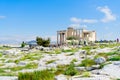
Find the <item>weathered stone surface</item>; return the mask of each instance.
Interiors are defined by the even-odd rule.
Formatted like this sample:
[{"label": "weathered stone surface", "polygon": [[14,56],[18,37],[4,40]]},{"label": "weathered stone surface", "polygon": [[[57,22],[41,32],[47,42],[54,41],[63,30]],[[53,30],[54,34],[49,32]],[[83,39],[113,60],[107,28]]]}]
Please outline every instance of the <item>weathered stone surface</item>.
[{"label": "weathered stone surface", "polygon": [[98,65],[99,64],[103,63],[107,60],[103,57],[97,57],[99,58],[95,59],[95,61]]},{"label": "weathered stone surface", "polygon": [[80,71],[84,71],[85,69],[85,67],[75,67],[76,70]]},{"label": "weathered stone surface", "polygon": [[64,46],[61,48],[64,50],[70,50],[71,48]]},{"label": "weathered stone surface", "polygon": [[15,49],[9,49],[11,50],[7,50],[3,51],[3,53],[4,55],[11,54],[15,55],[21,52],[19,51],[21,50]]},{"label": "weathered stone surface", "polygon": [[120,61],[117,61],[113,62],[114,65],[116,65],[120,66]]},{"label": "weathered stone surface", "polygon": [[90,71],[95,69],[96,68],[90,67],[86,67],[86,70]]},{"label": "weathered stone surface", "polygon": [[5,65],[0,68],[12,68],[17,66],[16,63],[5,63]]},{"label": "weathered stone surface", "polygon": [[65,76],[65,75],[60,74],[62,75],[55,76],[55,80],[68,80]]},{"label": "weathered stone surface", "polygon": [[28,64],[28,62],[22,61],[21,60],[18,64],[18,66],[24,66]]},{"label": "weathered stone surface", "polygon": [[97,69],[101,66],[99,65],[92,65],[92,67],[95,69]]},{"label": "weathered stone surface", "polygon": [[107,73],[105,74],[112,76],[110,77],[115,78],[119,79],[120,77],[120,67],[117,65],[111,64],[109,64],[105,66],[104,67],[102,70],[102,72]]},{"label": "weathered stone surface", "polygon": [[17,77],[5,76],[0,76],[0,80],[18,80],[18,78]]},{"label": "weathered stone surface", "polygon": [[103,53],[111,52],[113,48],[102,48],[104,49],[99,48],[98,49],[94,49],[89,52],[91,52],[102,53],[105,52]]},{"label": "weathered stone surface", "polygon": [[74,76],[69,80],[111,80],[108,76],[104,75],[94,75],[90,77],[84,77],[78,76]]}]

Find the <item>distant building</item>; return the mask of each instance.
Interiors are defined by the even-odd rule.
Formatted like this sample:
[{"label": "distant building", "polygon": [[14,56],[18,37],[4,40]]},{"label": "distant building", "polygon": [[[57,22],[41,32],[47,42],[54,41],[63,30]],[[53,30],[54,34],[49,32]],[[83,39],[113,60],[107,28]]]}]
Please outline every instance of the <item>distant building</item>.
[{"label": "distant building", "polygon": [[96,41],[96,32],[95,31],[91,31],[83,29],[75,29],[71,27],[70,28],[69,26],[67,30],[63,30],[57,31],[57,44],[61,44],[59,45],[64,44],[65,44],[67,39],[67,38],[71,37],[75,37],[77,40],[82,41],[92,41],[92,42]]}]

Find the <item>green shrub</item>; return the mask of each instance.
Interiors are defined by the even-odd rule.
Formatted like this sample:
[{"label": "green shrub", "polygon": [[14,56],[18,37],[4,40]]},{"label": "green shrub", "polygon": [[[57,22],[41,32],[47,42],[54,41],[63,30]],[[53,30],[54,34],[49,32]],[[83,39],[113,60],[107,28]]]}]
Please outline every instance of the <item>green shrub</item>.
[{"label": "green shrub", "polygon": [[89,66],[95,65],[95,61],[91,59],[85,59],[81,62],[80,66],[91,67]]},{"label": "green shrub", "polygon": [[1,63],[0,62],[0,66],[3,66],[5,64]]},{"label": "green shrub", "polygon": [[75,48],[71,48],[73,49],[63,50],[61,51],[63,52],[77,52],[79,50]]},{"label": "green shrub", "polygon": [[72,49],[68,49],[70,50],[62,50],[62,52],[72,52]]},{"label": "green shrub", "polygon": [[17,66],[19,67],[9,68],[11,71],[16,71],[24,69],[22,66]]},{"label": "green shrub", "polygon": [[116,52],[111,52],[105,53],[108,55],[112,55],[119,54],[119,52],[118,52],[114,51]]},{"label": "green shrub", "polygon": [[74,63],[72,62],[77,62],[77,59],[74,59],[70,62]]},{"label": "green shrub", "polygon": [[0,57],[2,57],[2,53],[0,53]]},{"label": "green shrub", "polygon": [[21,44],[21,48],[25,47],[26,43],[23,41]]},{"label": "green shrub", "polygon": [[41,54],[37,53],[31,53],[27,54],[24,54],[23,58],[22,56],[21,59],[18,59],[22,61],[27,59],[32,60],[38,60],[42,57]]},{"label": "green shrub", "polygon": [[91,75],[91,73],[89,72],[83,72],[82,75],[82,77],[90,77]]},{"label": "green shrub", "polygon": [[57,49],[53,50],[55,51],[55,54],[60,54],[61,52],[61,50]]},{"label": "green shrub", "polygon": [[48,70],[42,70],[44,71],[39,71],[31,72],[27,73],[29,72],[23,73],[19,73],[18,78],[18,80],[54,80],[54,74]]},{"label": "green shrub", "polygon": [[0,73],[6,72],[4,70],[4,69],[0,69]]},{"label": "green shrub", "polygon": [[119,61],[120,60],[120,56],[114,56],[108,59],[110,61]]},{"label": "green shrub", "polygon": [[24,69],[34,69],[38,67],[38,64],[36,63],[30,63],[24,66],[18,66],[13,68],[9,68],[10,70],[15,71],[21,70]]},{"label": "green shrub", "polygon": [[58,68],[56,72],[55,71],[55,75],[58,75],[64,73],[64,69],[62,68]]},{"label": "green shrub", "polygon": [[28,64],[22,68],[26,69],[33,69],[38,67],[38,64],[36,63],[30,63]]},{"label": "green shrub", "polygon": [[57,69],[55,73],[55,75],[63,74],[67,66],[68,67],[70,65],[59,65],[58,64]]},{"label": "green shrub", "polygon": [[74,55],[74,53],[70,53],[72,54],[68,54],[70,55]]},{"label": "green shrub", "polygon": [[76,69],[74,68],[74,64],[72,62],[66,69],[64,73],[66,75],[74,76],[74,75],[78,73]]},{"label": "green shrub", "polygon": [[55,60],[49,60],[51,61],[47,61],[46,64],[49,64],[55,62]]},{"label": "green shrub", "polygon": [[46,39],[44,39],[40,37],[36,37],[37,46],[38,45],[45,47],[48,47],[50,44],[50,38]]},{"label": "green shrub", "polygon": [[105,53],[100,53],[96,55],[95,54],[94,59],[95,59],[99,57],[103,57],[107,59],[108,57],[109,56]]},{"label": "green shrub", "polygon": [[17,64],[21,61],[18,60],[13,61]]},{"label": "green shrub", "polygon": [[81,50],[87,50],[87,51],[91,49],[91,46],[85,46],[81,48],[83,49]]}]

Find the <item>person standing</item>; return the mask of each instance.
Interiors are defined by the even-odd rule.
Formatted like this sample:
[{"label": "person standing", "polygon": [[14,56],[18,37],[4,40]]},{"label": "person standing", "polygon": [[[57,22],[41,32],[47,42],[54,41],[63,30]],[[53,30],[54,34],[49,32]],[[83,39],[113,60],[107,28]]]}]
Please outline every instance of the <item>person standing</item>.
[{"label": "person standing", "polygon": [[119,40],[117,37],[117,42],[118,44]]}]

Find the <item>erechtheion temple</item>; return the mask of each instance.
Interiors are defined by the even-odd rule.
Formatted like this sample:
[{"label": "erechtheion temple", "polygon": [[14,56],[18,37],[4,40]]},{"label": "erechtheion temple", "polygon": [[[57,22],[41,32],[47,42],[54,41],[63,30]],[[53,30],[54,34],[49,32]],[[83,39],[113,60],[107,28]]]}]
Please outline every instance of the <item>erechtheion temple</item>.
[{"label": "erechtheion temple", "polygon": [[90,41],[94,42],[96,39],[96,32],[95,31],[91,31],[83,29],[75,29],[71,27],[70,28],[69,26],[67,30],[63,30],[57,31],[57,44],[65,44],[68,37],[74,37],[79,41]]}]

